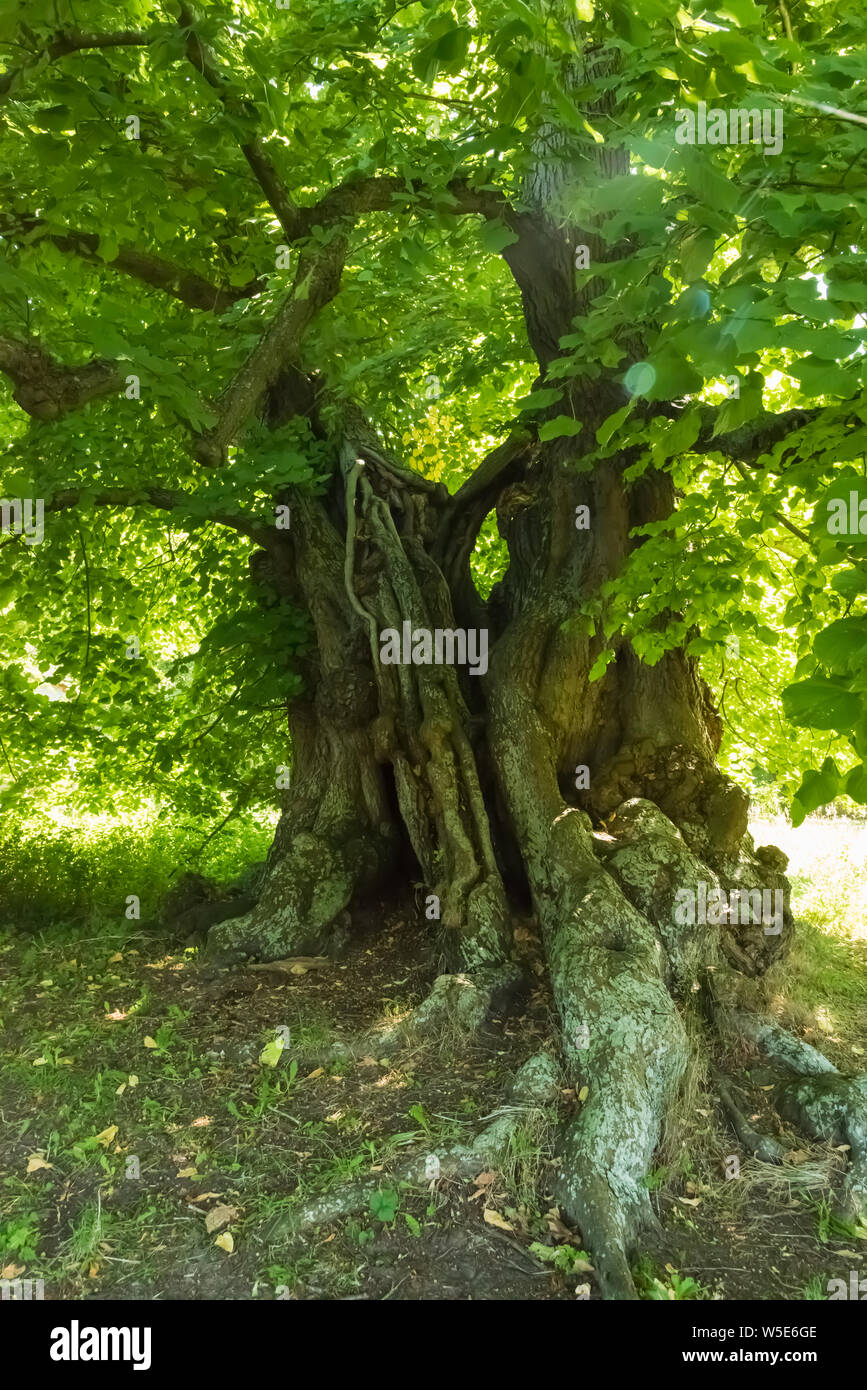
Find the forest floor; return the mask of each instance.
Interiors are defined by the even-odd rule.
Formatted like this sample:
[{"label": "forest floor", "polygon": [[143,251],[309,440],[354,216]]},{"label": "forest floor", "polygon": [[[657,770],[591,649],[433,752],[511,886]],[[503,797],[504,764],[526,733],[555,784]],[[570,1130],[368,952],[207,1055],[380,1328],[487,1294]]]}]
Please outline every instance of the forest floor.
[{"label": "forest floor", "polygon": [[[291,975],[249,968],[216,972],[194,951],[130,929],[69,929],[0,939],[0,1277],[43,1279],[48,1299],[570,1299],[598,1296],[590,1260],[546,1192],[559,1123],[581,1100],[568,1087],[544,1123],[517,1129],[507,1162],[467,1183],[440,1179],[415,1188],[392,1183],[389,1169],[408,1152],[430,1153],[474,1135],[508,1098],[509,1082],[525,1057],[552,1044],[555,1024],[532,920],[518,929],[518,942],[536,983],[519,1016],[493,1020],[470,1047],[435,1039],[411,1052],[299,1067],[292,1058],[396,1022],[426,995],[434,965],[423,950],[424,914],[411,902],[373,905],[353,919],[353,943],[343,960]],[[736,1178],[738,1148],[712,1087],[687,1102],[658,1169],[646,1176],[664,1233],[649,1240],[636,1265],[638,1287],[647,1298],[826,1299],[828,1280],[864,1274],[867,1230],[838,1225],[831,1212],[845,1157],[780,1129],[768,1107],[769,1077],[748,1057],[717,1056],[754,1125],[789,1140],[789,1163],[773,1170],[741,1155]],[[867,825],[818,819],[794,832],[782,823],[756,826],[757,842],[776,842],[789,853],[801,932],[796,954],[773,981],[776,1016],[821,1048],[844,1070],[863,1070],[867,1014]],[[290,1223],[297,1203],[361,1178],[379,1183],[364,1211],[295,1237]],[[282,1026],[291,1039],[274,1067],[259,1062],[260,1052]]]}]

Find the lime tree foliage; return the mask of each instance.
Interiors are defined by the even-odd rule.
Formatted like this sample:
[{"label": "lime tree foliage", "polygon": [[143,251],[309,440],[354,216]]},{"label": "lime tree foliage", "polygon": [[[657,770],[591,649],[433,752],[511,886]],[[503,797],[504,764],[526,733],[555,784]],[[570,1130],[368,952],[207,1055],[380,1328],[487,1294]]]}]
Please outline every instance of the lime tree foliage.
[{"label": "lime tree foliage", "polygon": [[[606,1294],[635,1297],[628,1256],[651,1213],[645,1177],[688,1066],[689,1013],[701,1015],[709,1048],[721,1021],[789,1068],[787,1110],[807,1131],[851,1143],[846,1207],[864,1214],[863,1091],[805,1044],[762,1022],[760,978],[793,939],[784,856],[747,835],[748,799],[728,771],[793,791],[798,816],[843,794],[867,801],[865,246],[864,10],[855,0],[804,3],[542,0],[310,0],[156,4],[27,0],[1,18],[0,371],[6,379],[0,733],[7,799],[45,801],[67,776],[88,807],[142,787],[196,814],[271,797],[292,765],[261,894],[251,912],[213,928],[207,949],[219,961],[326,951],[363,895],[414,878],[426,887],[424,926],[446,971],[417,1021],[420,1028],[469,989],[468,1022],[514,981],[513,905],[533,901],[560,1019],[562,1061],[582,1101],[558,1144],[557,1201],[579,1226]],[[387,634],[407,627],[417,659],[385,660]],[[740,1144],[772,1153],[726,1095]],[[26,501],[44,503],[44,539],[27,530]],[[424,635],[450,635],[436,662]]]}]

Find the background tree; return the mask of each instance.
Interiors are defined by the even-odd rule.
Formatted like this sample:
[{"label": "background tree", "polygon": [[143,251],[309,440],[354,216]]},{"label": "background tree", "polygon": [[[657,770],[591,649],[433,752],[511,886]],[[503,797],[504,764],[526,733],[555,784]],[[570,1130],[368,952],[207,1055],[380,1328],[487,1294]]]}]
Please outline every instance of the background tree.
[{"label": "background tree", "polygon": [[[3,538],[3,754],[13,794],[33,794],[36,751],[51,774],[99,729],[105,753],[88,770],[91,798],[147,767],[198,809],[214,808],[216,787],[253,797],[276,750],[293,772],[256,909],[212,931],[210,949],[222,960],[322,951],[353,900],[415,869],[440,904],[439,947],[445,969],[471,973],[483,995],[510,979],[512,907],[529,896],[544,934],[566,1065],[586,1099],[563,1142],[557,1195],[592,1247],[608,1293],[634,1295],[626,1254],[651,1210],[643,1181],[688,1063],[688,1015],[747,1034],[796,1073],[784,1103],[815,1133],[842,1133],[854,1151],[848,1201],[860,1211],[867,1185],[863,1085],[837,1076],[823,1057],[760,1020],[755,981],[792,938],[753,922],[683,923],[678,894],[702,885],[787,893],[783,855],[751,844],[746,794],[717,766],[723,723],[697,663],[727,653],[729,681],[779,639],[767,613],[795,633],[796,678],[783,698],[792,722],[827,733],[829,758],[803,778],[801,813],[842,792],[867,800],[862,535],[829,533],[827,498],[863,494],[863,116],[857,112],[865,22],[853,3],[814,4],[807,12],[732,0],[713,12],[664,0],[393,4],[372,0],[223,4],[92,3],[85,32],[68,4],[36,2],[2,20],[2,369],[11,394],[3,495],[46,499],[47,542]],[[380,632],[410,628],[486,629],[492,652],[483,678],[451,665],[383,665]],[[784,146],[677,144],[676,111],[698,106],[783,113]],[[420,430],[443,395],[439,469],[427,468]],[[68,697],[44,708],[45,674]],[[278,749],[274,710],[289,714]]]}]

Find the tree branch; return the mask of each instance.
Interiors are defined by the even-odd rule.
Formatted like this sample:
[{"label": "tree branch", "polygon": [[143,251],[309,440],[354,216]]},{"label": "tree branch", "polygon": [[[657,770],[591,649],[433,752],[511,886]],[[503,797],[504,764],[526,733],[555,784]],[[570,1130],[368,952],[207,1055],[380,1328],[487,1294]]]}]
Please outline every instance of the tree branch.
[{"label": "tree branch", "polygon": [[[179,23],[189,31],[186,48],[187,58],[217,95],[227,112],[243,120],[249,120],[251,106],[234,93],[230,79],[217,64],[211,51],[199,38],[194,29],[197,17],[191,5],[182,2],[179,8]],[[292,240],[296,237],[295,226],[296,206],[257,137],[239,143],[242,153],[288,238]]]},{"label": "tree branch", "polygon": [[[145,505],[168,511],[182,511],[194,504],[198,508],[201,500],[184,492],[156,487],[138,488],[115,487],[103,489],[94,494],[84,489],[69,489],[58,492],[44,507],[46,513],[68,510],[77,506],[84,492],[88,501],[100,506],[123,508]],[[215,504],[215,510],[185,518],[185,524],[190,526],[211,523],[220,524],[247,536],[263,545],[274,537],[272,529],[263,522],[224,511]]]},{"label": "tree branch", "polygon": [[147,46],[153,38],[143,31],[120,31],[113,33],[89,33],[78,30],[69,30],[60,33],[51,39],[31,63],[22,64],[0,75],[0,101],[10,93],[23,75],[44,61],[51,62],[59,58],[82,50],[105,49],[129,46]]},{"label": "tree branch", "polygon": [[[331,226],[344,217],[392,208],[395,196],[410,194],[423,198],[425,187],[421,179],[409,182],[400,177],[384,175],[351,180],[332,189],[314,205],[302,208],[296,205],[257,138],[241,143],[240,148],[289,241],[293,242],[308,235],[314,225]],[[212,52],[194,32],[196,17],[192,5],[181,3],[179,15],[181,25],[190,31],[187,43],[187,58],[218,96],[226,111],[242,120],[249,120],[253,105],[236,96],[229,78],[216,61]],[[465,178],[454,178],[446,188],[459,212],[478,213],[488,218],[503,217],[518,218],[505,198],[494,190],[472,188]]]},{"label": "tree branch", "polygon": [[345,236],[337,236],[314,255],[300,257],[292,293],[284,302],[246,361],[214,405],[219,418],[217,425],[199,438],[194,447],[195,456],[206,466],[215,467],[224,461],[226,448],[256,411],[268,389],[296,358],[304,330],[318,311],[336,295],[339,289],[347,247]]},{"label": "tree branch", "polygon": [[[133,488],[127,487],[112,487],[93,492],[84,488],[65,489],[58,492],[44,504],[44,514],[70,510],[77,506],[84,496],[89,504],[124,509],[142,505],[151,506],[161,510],[182,512],[193,504],[200,508],[201,500],[186,493],[158,487]],[[185,517],[182,522],[186,528],[211,523],[225,526],[247,536],[263,547],[273,542],[274,531],[263,522],[224,511],[215,504],[214,510]],[[17,533],[0,543],[0,549],[20,539]]]},{"label": "tree branch", "polygon": [[33,240],[33,233],[39,233],[39,239],[49,240],[63,252],[79,256],[91,263],[102,264],[167,293],[192,308],[223,313],[239,300],[253,297],[264,290],[264,281],[256,280],[238,288],[215,285],[194,271],[190,271],[150,252],[143,252],[131,247],[121,248],[116,257],[108,261],[101,261],[98,255],[100,237],[96,234],[72,230],[62,233],[51,231],[46,220],[32,216],[0,218],[0,234],[12,241],[23,237]]},{"label": "tree branch", "polygon": [[705,449],[751,465],[763,454],[770,452],[773,446],[819,418],[832,407],[801,407],[779,413],[763,412],[747,423],[714,438],[713,433],[721,407],[703,404],[700,408],[701,427],[698,439],[692,450]]},{"label": "tree branch", "polygon": [[[810,536],[792,522],[776,509],[769,514],[789,532],[808,545],[812,544]],[[747,481],[752,481],[746,467],[739,460],[734,460],[734,465],[738,473]]]},{"label": "tree branch", "polygon": [[495,190],[474,188],[466,178],[455,178],[435,197],[421,179],[408,180],[397,175],[375,175],[351,179],[334,187],[314,205],[296,208],[290,240],[308,236],[314,226],[329,226],[346,217],[355,217],[368,212],[393,210],[396,198],[416,199],[420,206],[463,214],[479,214],[488,219],[502,219],[516,230],[520,227],[522,215],[515,212],[504,196]]},{"label": "tree branch", "polygon": [[0,335],[0,370],[14,382],[13,400],[29,415],[39,420],[52,420],[80,407],[93,399],[120,389],[124,378],[115,363],[96,359],[82,366],[70,367],[57,362],[36,343]]}]

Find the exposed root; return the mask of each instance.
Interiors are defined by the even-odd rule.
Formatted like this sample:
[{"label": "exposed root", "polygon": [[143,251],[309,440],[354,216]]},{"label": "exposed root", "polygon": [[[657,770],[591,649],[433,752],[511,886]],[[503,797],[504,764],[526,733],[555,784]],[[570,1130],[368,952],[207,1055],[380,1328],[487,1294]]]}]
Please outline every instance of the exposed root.
[{"label": "exposed root", "polygon": [[725,1025],[754,1043],[769,1057],[779,1062],[789,1070],[801,1076],[817,1076],[827,1074],[836,1074],[837,1069],[823,1054],[809,1044],[793,1036],[773,1021],[751,1013],[736,1011],[726,1016]]},{"label": "exposed root", "polygon": [[516,1074],[511,1093],[511,1104],[498,1113],[486,1129],[467,1145],[455,1145],[435,1153],[417,1154],[390,1168],[388,1174],[344,1185],[335,1191],[301,1204],[291,1212],[286,1233],[299,1233],[313,1226],[325,1224],[364,1209],[372,1196],[384,1184],[421,1186],[432,1181],[432,1170],[437,1178],[468,1179],[476,1176],[482,1168],[498,1163],[507,1152],[512,1134],[526,1118],[550,1104],[559,1095],[559,1073],[555,1060],[547,1053],[538,1053],[527,1060]]},{"label": "exposed root", "polygon": [[668,984],[677,996],[688,994],[716,959],[718,931],[706,924],[697,923],[687,931],[676,919],[677,891],[684,888],[693,888],[703,880],[710,887],[718,887],[718,879],[689,848],[678,830],[656,805],[636,797],[620,806],[607,824],[607,833],[593,835],[597,850],[630,902],[655,925],[665,951],[664,962]]},{"label": "exposed root", "polygon": [[342,914],[357,893],[367,892],[377,884],[393,858],[396,843],[389,834],[369,831],[344,839],[332,839],[316,833],[303,832],[295,836],[286,853],[270,868],[260,899],[251,912],[214,927],[208,937],[207,956],[223,965],[250,957],[264,961],[291,956],[326,953]]},{"label": "exposed root", "polygon": [[376,1030],[305,1053],[292,1052],[293,1058],[305,1065],[324,1065],[346,1058],[378,1057],[390,1056],[404,1046],[419,1046],[434,1042],[444,1051],[457,1051],[478,1032],[489,1016],[508,1007],[526,982],[523,972],[518,965],[509,965],[480,970],[471,975],[441,975],[437,977],[427,998],[406,1017],[383,1029]]},{"label": "exposed root", "polygon": [[651,1168],[666,1113],[673,1104],[687,1065],[689,1049],[684,1023],[665,981],[688,970],[689,951],[681,951],[673,967],[655,924],[629,901],[609,871],[602,867],[587,815],[563,804],[543,730],[529,695],[522,699],[513,689],[497,691],[491,706],[504,792],[524,851],[533,898],[542,928],[554,994],[561,1020],[564,1060],[582,1100],[576,1116],[567,1126],[559,1146],[562,1162],[553,1182],[554,1196],[592,1251],[603,1295],[614,1299],[638,1299],[627,1259],[641,1231],[656,1224],[644,1179]]},{"label": "exposed root", "polygon": [[849,1164],[842,1202],[843,1213],[847,1218],[863,1223],[867,1217],[867,1077],[842,1075],[825,1056],[810,1045],[794,1037],[772,1021],[741,1012],[730,1016],[728,1021],[772,1059],[782,1064],[796,1078],[779,1085],[776,1095],[776,1106],[782,1118],[795,1124],[811,1137],[838,1145],[848,1145]]},{"label": "exposed root", "polygon": [[849,1164],[842,1202],[842,1210],[845,1217],[858,1223],[867,1222],[867,1076],[848,1077],[838,1074],[802,1078],[788,1083],[778,1091],[777,1106],[783,1118],[798,1125],[812,1137],[849,1146]]},{"label": "exposed root", "polygon": [[[641,1181],[650,1170],[666,1110],[673,1101],[686,1065],[688,1048],[683,1024],[660,976],[660,963],[646,921],[618,896],[613,880],[602,874],[582,901],[580,914],[564,922],[553,943],[552,974],[564,1028],[564,1051],[577,1086],[588,1088],[588,1095],[560,1146],[563,1162],[553,1185],[556,1198],[581,1228],[583,1240],[592,1249],[603,1294],[609,1298],[636,1299],[627,1256],[640,1231],[655,1224],[648,1191]],[[614,920],[621,942],[615,953],[599,939]]]},{"label": "exposed root", "polygon": [[727,1084],[722,1077],[717,1077],[716,1082],[718,1093],[736,1134],[747,1153],[764,1163],[782,1164],[785,1152],[784,1146],[771,1136],[763,1135],[751,1126],[743,1113],[733,1100]]}]

